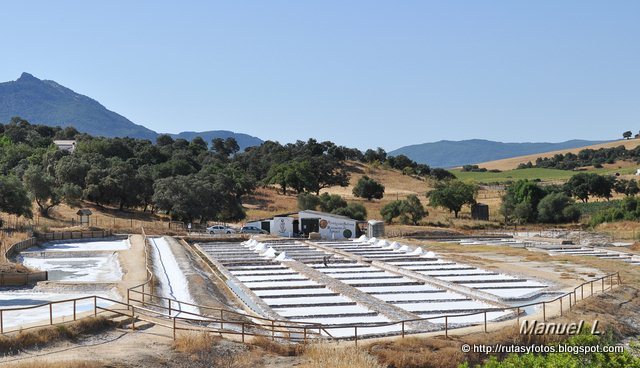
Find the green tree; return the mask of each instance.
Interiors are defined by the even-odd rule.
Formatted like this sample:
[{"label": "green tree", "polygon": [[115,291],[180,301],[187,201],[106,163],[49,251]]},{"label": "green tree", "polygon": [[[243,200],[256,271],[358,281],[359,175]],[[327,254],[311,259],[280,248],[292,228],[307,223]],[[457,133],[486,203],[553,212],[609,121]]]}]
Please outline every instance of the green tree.
[{"label": "green tree", "polygon": [[384,193],[385,189],[384,185],[372,179],[365,175],[358,180],[352,191],[354,196],[367,199],[369,202],[373,199],[379,199],[383,198]]},{"label": "green tree", "polygon": [[396,200],[391,202],[390,202],[385,205],[381,208],[380,213],[386,223],[392,223],[393,219],[401,215],[401,209],[403,204],[403,200]]},{"label": "green tree", "polygon": [[316,210],[320,204],[320,200],[318,196],[310,193],[302,193],[297,196],[297,204],[299,210]]},{"label": "green tree", "polygon": [[448,181],[441,181],[436,184],[434,189],[427,193],[427,197],[431,207],[443,207],[454,213],[456,219],[463,205],[471,205],[476,203],[475,199],[478,189],[476,185],[466,183],[456,180],[452,180]]},{"label": "green tree", "polygon": [[340,195],[334,194],[323,193],[323,194],[319,196],[319,206],[321,211],[330,213],[337,209],[347,207],[348,205],[346,201]]},{"label": "green tree", "polygon": [[400,209],[401,223],[410,223],[414,225],[418,225],[423,218],[428,215],[428,213],[416,195],[409,195],[404,201],[403,199]]},{"label": "green tree", "polygon": [[623,138],[626,139],[630,139],[632,137],[633,133],[630,131],[627,131],[623,132]]},{"label": "green tree", "polygon": [[30,218],[32,217],[31,205],[31,201],[28,196],[28,192],[20,181],[14,176],[4,176],[0,175],[0,211],[7,213]]},{"label": "green tree", "polygon": [[573,200],[563,193],[551,193],[543,198],[538,205],[538,221],[545,223],[558,223],[578,220],[580,215],[579,211],[573,206]]},{"label": "green tree", "polygon": [[507,222],[514,219],[521,223],[533,222],[537,221],[537,207],[539,202],[548,192],[536,183],[528,180],[520,180],[507,187],[501,203],[500,211]]},{"label": "green tree", "polygon": [[26,188],[32,196],[39,208],[41,215],[48,216],[50,209],[61,202],[61,197],[57,191],[54,178],[45,172],[42,167],[36,166],[30,166],[24,173],[23,178]]},{"label": "green tree", "polygon": [[367,216],[367,211],[365,207],[361,204],[357,203],[350,203],[345,207],[341,207],[333,210],[331,213],[339,215],[343,215],[356,220],[362,221],[366,220]]}]

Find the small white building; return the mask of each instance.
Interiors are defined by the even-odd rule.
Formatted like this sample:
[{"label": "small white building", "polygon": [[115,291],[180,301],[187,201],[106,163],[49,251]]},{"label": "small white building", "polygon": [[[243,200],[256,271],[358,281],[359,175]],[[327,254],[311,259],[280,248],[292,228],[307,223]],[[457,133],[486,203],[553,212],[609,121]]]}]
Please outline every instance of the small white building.
[{"label": "small white building", "polygon": [[357,237],[358,221],[345,216],[310,210],[305,210],[298,213],[290,213],[277,215],[272,218],[255,220],[246,223],[247,226],[254,226],[267,231],[272,235],[285,237],[300,236],[308,237],[310,233],[319,233],[322,239],[345,239]]},{"label": "small white building", "polygon": [[357,226],[358,221],[345,216],[310,210],[307,210],[299,212],[300,226],[301,224],[300,233],[307,235],[311,232],[318,232],[323,239],[342,239],[355,238],[357,233]]},{"label": "small white building", "polygon": [[58,150],[66,151],[70,153],[74,153],[76,145],[76,141],[74,140],[54,140],[53,143],[57,146]]}]

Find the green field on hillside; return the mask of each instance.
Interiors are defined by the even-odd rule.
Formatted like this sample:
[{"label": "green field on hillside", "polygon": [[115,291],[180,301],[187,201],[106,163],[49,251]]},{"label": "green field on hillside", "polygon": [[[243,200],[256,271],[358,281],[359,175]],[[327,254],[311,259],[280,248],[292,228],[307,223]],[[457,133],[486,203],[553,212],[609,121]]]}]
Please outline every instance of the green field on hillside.
[{"label": "green field on hillside", "polygon": [[[578,172],[569,170],[564,170],[541,168],[529,168],[525,169],[517,169],[494,173],[495,172],[464,172],[459,169],[449,170],[459,179],[466,182],[487,183],[501,183],[523,179],[527,179],[531,180],[538,179],[549,182],[556,181],[565,181]],[[614,174],[617,172],[624,175],[635,173],[636,169],[632,167],[618,169],[614,168],[593,169],[588,171],[600,174]]]}]

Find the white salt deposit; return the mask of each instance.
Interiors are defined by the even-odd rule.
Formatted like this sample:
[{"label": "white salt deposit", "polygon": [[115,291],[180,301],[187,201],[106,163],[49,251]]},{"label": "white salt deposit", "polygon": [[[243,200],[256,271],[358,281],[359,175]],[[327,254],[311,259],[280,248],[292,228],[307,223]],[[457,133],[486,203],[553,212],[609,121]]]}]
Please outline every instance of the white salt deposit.
[{"label": "white salt deposit", "polygon": [[293,259],[287,255],[285,251],[284,251],[274,259],[277,261],[289,261]]},{"label": "white salt deposit", "polygon": [[121,240],[84,241],[59,241],[46,243],[41,247],[36,247],[30,248],[26,251],[53,251],[62,252],[85,251],[118,251],[130,249],[130,244],[128,239],[123,239]]},{"label": "white salt deposit", "polygon": [[371,244],[374,244],[379,240],[375,237],[371,237],[373,238],[370,238],[367,242]]},{"label": "white salt deposit", "polygon": [[[190,294],[187,279],[175,257],[167,241],[163,238],[150,238],[152,246],[153,271],[160,285],[160,295],[164,297],[187,303],[195,304],[194,300]],[[173,315],[180,315],[182,311],[199,314],[200,310],[196,307],[172,301]],[[183,317],[192,318],[196,318],[188,314],[182,314]]]},{"label": "white salt deposit", "polygon": [[22,262],[25,266],[48,272],[50,281],[96,282],[116,282],[121,280],[123,275],[118,259],[117,253],[106,256],[86,257],[43,258],[37,257],[22,257]]},{"label": "white salt deposit", "polygon": [[356,240],[359,242],[366,242],[370,239],[365,235],[362,235]]},{"label": "white salt deposit", "polygon": [[275,258],[276,256],[276,251],[274,248],[270,247],[267,250],[262,253],[261,252],[261,257],[262,256],[266,258]]}]

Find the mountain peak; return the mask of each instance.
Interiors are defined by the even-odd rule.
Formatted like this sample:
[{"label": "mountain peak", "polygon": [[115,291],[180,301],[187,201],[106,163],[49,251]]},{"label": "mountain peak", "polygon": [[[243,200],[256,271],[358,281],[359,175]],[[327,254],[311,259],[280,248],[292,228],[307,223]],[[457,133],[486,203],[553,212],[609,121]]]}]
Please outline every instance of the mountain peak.
[{"label": "mountain peak", "polygon": [[26,72],[23,72],[20,77],[17,81],[19,82],[36,81],[40,81],[39,79],[35,77],[31,74]]}]

